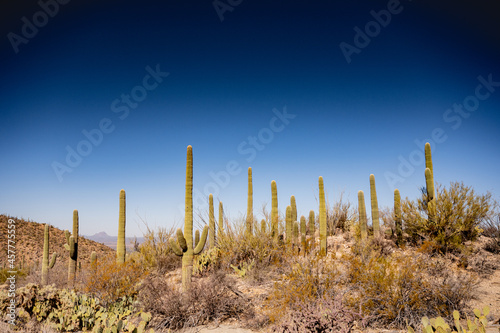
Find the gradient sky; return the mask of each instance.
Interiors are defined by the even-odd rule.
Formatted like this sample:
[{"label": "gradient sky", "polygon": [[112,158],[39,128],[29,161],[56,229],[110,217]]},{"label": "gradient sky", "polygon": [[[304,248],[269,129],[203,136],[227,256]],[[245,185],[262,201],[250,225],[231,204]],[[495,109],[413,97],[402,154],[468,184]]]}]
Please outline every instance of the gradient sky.
[{"label": "gradient sky", "polygon": [[[399,188],[403,197],[417,198],[425,177],[421,151],[425,142],[431,140],[436,181],[447,186],[452,181],[462,181],[480,193],[491,192],[496,200],[500,199],[499,155],[500,131],[500,9],[497,1],[318,1],[218,1],[219,14],[211,1],[118,1],[45,0],[1,5],[0,153],[0,212],[70,230],[73,208],[80,211],[80,234],[87,235],[102,231],[117,235],[119,190],[123,188],[127,194],[127,236],[140,235],[144,219],[152,227],[182,225],[183,216],[186,146],[193,145],[194,165],[195,209],[207,216],[207,191],[223,202],[229,219],[241,218],[246,212],[247,168],[253,167],[254,205],[256,217],[260,219],[262,204],[271,205],[270,182],[277,180],[280,213],[283,213],[291,195],[296,195],[299,216],[317,209],[318,176],[323,176],[330,203],[342,193],[356,208],[358,189],[369,193],[369,174],[375,174],[380,207],[393,206],[393,188]],[[237,166],[232,175],[214,188],[212,175],[221,175],[230,163]],[[108,131],[88,146],[84,132],[101,128]],[[68,149],[88,153],[70,167],[67,162]],[[272,119],[285,111],[289,116],[285,121]],[[341,45],[353,51],[348,62]],[[59,174],[54,171],[54,166],[70,168]],[[29,26],[38,21],[36,34]]]}]

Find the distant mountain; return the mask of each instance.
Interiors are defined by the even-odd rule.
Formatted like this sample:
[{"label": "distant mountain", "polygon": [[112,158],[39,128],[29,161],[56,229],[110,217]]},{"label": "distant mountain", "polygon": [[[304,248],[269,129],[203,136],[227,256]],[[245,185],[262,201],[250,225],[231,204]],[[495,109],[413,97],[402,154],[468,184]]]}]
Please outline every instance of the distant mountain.
[{"label": "distant mountain", "polygon": [[[105,232],[99,232],[91,236],[83,236],[86,238],[105,245],[116,250],[117,244],[117,236],[110,236]],[[126,237],[126,247],[129,248],[133,248],[133,244],[135,239],[134,237]],[[140,244],[144,242],[144,238],[142,237],[137,237],[137,242]]]}]

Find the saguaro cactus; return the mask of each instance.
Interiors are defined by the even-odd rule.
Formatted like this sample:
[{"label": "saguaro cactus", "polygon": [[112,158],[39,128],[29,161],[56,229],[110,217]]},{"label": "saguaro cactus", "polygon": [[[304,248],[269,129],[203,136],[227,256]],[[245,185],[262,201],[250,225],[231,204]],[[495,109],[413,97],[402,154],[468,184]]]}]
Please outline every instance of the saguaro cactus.
[{"label": "saguaro cactus", "polygon": [[292,195],[290,200],[291,212],[292,215],[291,216],[293,222],[298,221],[297,216],[297,212],[296,201],[295,196]]},{"label": "saguaro cactus", "polygon": [[427,142],[425,145],[425,157],[426,167],[427,169],[428,167],[433,175],[433,165],[432,161],[431,148],[430,143]]},{"label": "saguaro cactus", "polygon": [[218,214],[219,212],[218,225],[218,231],[219,237],[223,237],[224,233],[224,225],[223,221],[224,217],[223,208],[223,203],[221,202],[219,202],[219,209]]},{"label": "saguaro cactus", "polygon": [[372,222],[374,234],[375,238],[380,236],[380,226],[379,217],[378,204],[376,191],[375,182],[375,177],[372,173],[370,176],[370,184],[371,204],[371,208]]},{"label": "saguaro cactus", "polygon": [[180,228],[177,231],[177,242],[171,237],[170,242],[173,251],[177,256],[182,256],[182,288],[185,292],[189,290],[191,285],[191,279],[193,267],[193,255],[199,254],[203,249],[206,242],[208,231],[208,226],[204,227],[200,241],[193,250],[193,201],[192,197],[193,185],[193,162],[192,147],[188,145],[187,150],[186,182],[185,205],[185,217],[184,234]]},{"label": "saguaro cactus", "polygon": [[78,210],[73,210],[73,225],[72,236],[66,229],[65,234],[67,243],[63,246],[69,251],[68,272],[68,285],[73,286],[75,281],[77,265],[78,253],[78,243],[79,221]]},{"label": "saguaro cactus", "polygon": [[[45,224],[44,235],[44,246],[43,250],[42,269],[42,282],[41,280],[42,285],[46,285],[48,281],[48,277],[49,269],[53,268],[55,264],[57,256],[57,253],[54,252],[50,261],[49,263],[49,228],[50,228],[48,224]],[[24,262],[24,258],[23,256],[23,260]]]},{"label": "saguaro cactus", "polygon": [[302,248],[304,251],[305,254],[306,246],[306,218],[303,216],[301,216],[300,221],[300,226],[301,242]]},{"label": "saguaro cactus", "polygon": [[327,251],[327,232],[326,209],[326,205],[324,189],[323,177],[319,176],[319,216],[320,238],[320,253],[326,255]]},{"label": "saguaro cactus", "polygon": [[248,169],[248,196],[247,205],[246,226],[246,231],[247,235],[251,235],[253,231],[253,195],[252,174],[252,169],[250,166]]},{"label": "saguaro cactus", "polygon": [[431,170],[428,168],[426,168],[425,171],[426,186],[427,194],[428,219],[430,223],[435,223],[436,205],[434,183],[434,182]]},{"label": "saguaro cactus", "polygon": [[124,263],[126,256],[125,236],[126,220],[126,197],[125,190],[121,189],[119,197],[119,225],[118,229],[117,248],[117,263]]},{"label": "saguaro cactus", "polygon": [[365,205],[364,192],[360,190],[358,193],[358,204],[359,220],[361,235],[361,239],[363,240],[367,238],[367,224],[366,209]]},{"label": "saguaro cactus", "polygon": [[316,230],[315,225],[315,214],[313,210],[312,209],[309,213],[309,231],[311,238],[311,247],[315,248],[315,234]]},{"label": "saguaro cactus", "polygon": [[95,266],[97,263],[97,253],[94,251],[92,251],[91,256],[91,266],[94,267],[95,267]]},{"label": "saguaro cactus", "polygon": [[402,242],[402,225],[401,206],[401,202],[400,193],[398,189],[394,189],[394,215],[396,234],[397,238],[396,242],[398,246],[401,246]]},{"label": "saguaro cactus", "polygon": [[295,246],[298,242],[299,232],[299,225],[297,221],[293,222],[293,243]]},{"label": "saguaro cactus", "polygon": [[272,201],[271,220],[272,236],[275,238],[279,237],[278,236],[278,208],[277,189],[277,185],[275,180],[274,179],[271,183],[272,197]]},{"label": "saguaro cactus", "polygon": [[211,248],[215,247],[216,236],[214,235],[216,234],[215,225],[214,206],[213,201],[213,196],[211,193],[209,196],[209,248]]},{"label": "saguaro cactus", "polygon": [[289,245],[293,243],[292,240],[293,226],[292,213],[292,209],[290,205],[286,207],[285,229],[286,243],[289,244]]}]

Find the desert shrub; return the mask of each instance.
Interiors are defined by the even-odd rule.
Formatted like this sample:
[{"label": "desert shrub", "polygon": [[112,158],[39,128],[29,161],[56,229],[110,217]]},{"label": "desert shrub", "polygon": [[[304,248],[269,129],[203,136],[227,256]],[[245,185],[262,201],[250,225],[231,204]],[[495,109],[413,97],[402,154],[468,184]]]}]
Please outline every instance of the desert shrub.
[{"label": "desert shrub", "polygon": [[313,310],[308,305],[320,306],[323,303],[337,306],[339,301],[336,297],[338,292],[336,288],[342,280],[342,276],[340,272],[330,259],[320,257],[311,255],[309,258],[303,258],[297,257],[295,262],[286,274],[277,282],[275,282],[273,288],[264,304],[265,312],[268,315],[271,322],[276,324],[276,329],[290,326],[295,328],[305,323],[308,316],[313,314],[307,315],[298,322],[290,323],[289,312],[292,308],[305,313]]},{"label": "desert shrub", "polygon": [[261,282],[266,279],[265,275],[272,270],[280,270],[281,263],[282,265],[292,253],[287,250],[279,240],[273,238],[270,233],[264,233],[257,229],[254,235],[249,236],[245,234],[244,221],[240,221],[226,228],[224,236],[217,239],[217,244],[218,252],[217,261],[212,265],[231,272],[236,272],[242,269],[252,267],[244,275],[255,282]]},{"label": "desert shrub", "polygon": [[486,219],[482,225],[483,235],[489,238],[484,245],[485,250],[495,254],[500,254],[500,213],[495,212]]},{"label": "desert shrub", "polygon": [[296,333],[307,332],[332,332],[347,333],[351,331],[357,321],[362,322],[362,315],[350,309],[343,304],[342,297],[334,298],[322,298],[309,301],[299,301],[295,303],[295,307],[288,310],[277,324],[270,328],[272,332],[292,332]]},{"label": "desert shrub", "polygon": [[464,185],[463,183],[451,182],[449,189],[443,188],[436,186],[436,215],[434,219],[428,219],[428,212],[426,191],[422,190],[422,197],[415,201],[405,200],[402,203],[402,213],[405,232],[409,235],[411,241],[415,244],[421,244],[424,240],[429,243],[427,247],[432,246],[434,251],[444,253],[451,251],[457,252],[463,249],[463,243],[467,241],[472,241],[476,240],[482,230],[478,226],[488,217],[494,204],[490,193],[483,195],[476,194],[472,188]]},{"label": "desert shrub", "polygon": [[339,228],[343,232],[350,230],[353,221],[357,219],[356,215],[356,211],[351,208],[350,202],[343,202],[343,193],[341,193],[339,200],[332,205],[328,204],[327,207],[327,235],[334,235]]},{"label": "desert shrub", "polygon": [[100,299],[101,303],[105,305],[112,303],[121,298],[127,296],[132,296],[136,295],[138,285],[141,280],[146,274],[144,268],[141,263],[128,260],[124,263],[117,263],[114,256],[107,256],[109,257],[99,258],[96,263],[91,265],[88,269],[84,284],[83,290],[87,293]]},{"label": "desert shrub", "polygon": [[237,289],[233,280],[220,271],[206,279],[193,281],[190,291],[184,294],[176,287],[162,277],[152,275],[148,276],[142,285],[138,297],[139,303],[144,310],[150,312],[154,318],[152,323],[156,329],[177,329],[195,326],[212,322],[219,322],[231,318],[248,320],[254,316],[253,308],[246,299]]},{"label": "desert shrub", "polygon": [[473,295],[475,278],[467,273],[450,267],[444,263],[444,259],[435,259],[422,255],[409,255],[396,252],[389,256],[383,256],[374,251],[365,250],[362,255],[350,254],[343,256],[343,264],[346,269],[346,303],[353,308],[360,307],[365,318],[369,322],[400,328],[404,328],[406,323],[417,324],[422,316],[426,315],[435,316],[450,316],[453,310],[462,309],[468,304]]},{"label": "desert shrub", "polygon": [[138,246],[138,251],[140,254],[136,261],[140,261],[147,270],[152,269],[150,268],[156,269],[161,273],[165,273],[169,271],[177,269],[181,266],[181,259],[173,253],[169,244],[169,239],[175,234],[175,227],[168,228],[160,227],[155,230],[150,228],[148,224],[144,222],[146,230],[143,234],[144,240],[145,241]]}]

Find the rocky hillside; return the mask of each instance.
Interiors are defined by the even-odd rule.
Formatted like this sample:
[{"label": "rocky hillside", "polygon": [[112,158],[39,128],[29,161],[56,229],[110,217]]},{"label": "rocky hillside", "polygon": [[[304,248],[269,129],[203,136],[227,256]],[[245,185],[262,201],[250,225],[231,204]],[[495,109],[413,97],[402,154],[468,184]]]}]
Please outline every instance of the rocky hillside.
[{"label": "rocky hillside", "polygon": [[[0,268],[7,261],[7,243],[8,219],[12,219],[16,221],[16,242],[15,246],[16,254],[16,266],[20,266],[24,259],[25,265],[30,265],[36,261],[41,262],[42,258],[44,235],[44,224],[32,222],[17,218],[4,215],[0,215]],[[116,251],[107,246],[80,236],[78,252],[79,261],[84,265],[90,261],[90,256],[93,250],[100,256],[111,254]],[[57,261],[67,260],[68,252],[64,247],[66,240],[63,230],[50,226],[50,254],[57,251],[58,257]]]}]

